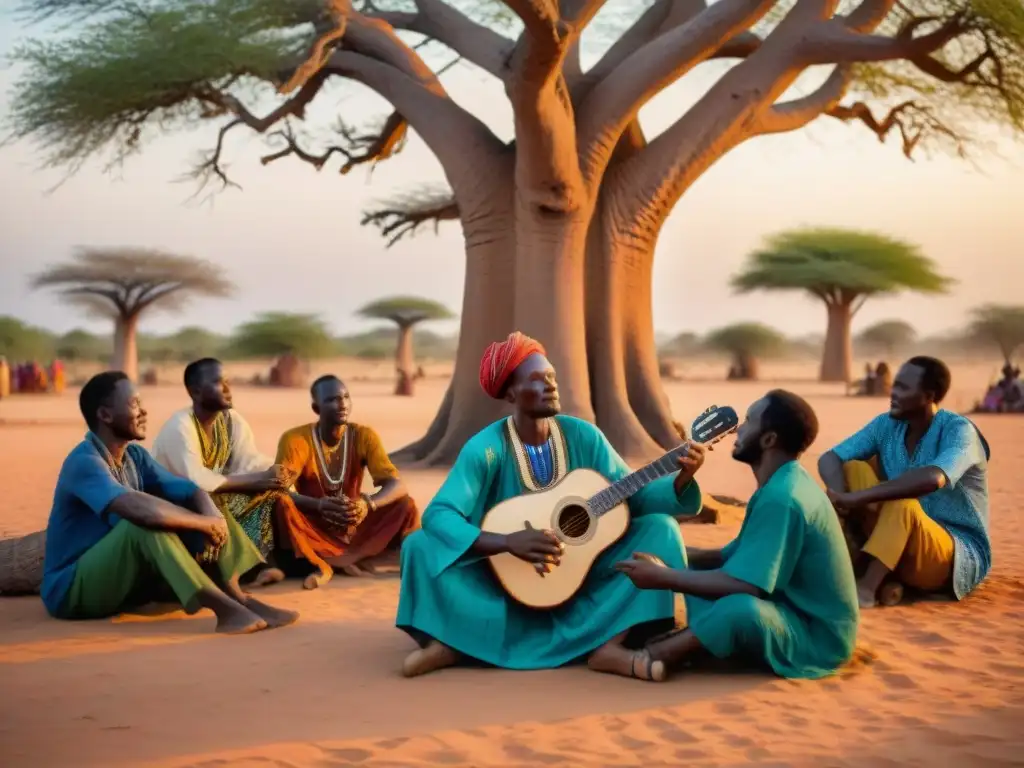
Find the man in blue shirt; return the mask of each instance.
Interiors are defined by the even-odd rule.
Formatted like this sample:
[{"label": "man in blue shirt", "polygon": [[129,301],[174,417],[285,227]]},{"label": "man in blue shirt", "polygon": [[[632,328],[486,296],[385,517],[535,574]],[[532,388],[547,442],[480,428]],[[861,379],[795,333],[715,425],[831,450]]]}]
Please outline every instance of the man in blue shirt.
[{"label": "man in blue shirt", "polygon": [[240,590],[237,577],[261,561],[260,555],[233,519],[225,519],[206,493],[190,481],[173,475],[159,465],[143,447],[131,443],[146,438],[146,414],[137,391],[124,372],[108,371],[91,378],[80,392],[80,409],[89,429],[84,441],[71,451],[61,469],[48,522],[42,598],[50,615],[65,619],[103,618],[159,598],[169,589],[189,614],[205,607],[216,613],[218,632],[241,634],[293,623],[299,614],[265,605]]},{"label": "man in blue shirt", "polygon": [[868,563],[858,583],[858,597],[862,607],[876,605],[878,589],[891,571],[903,584],[925,591],[938,592],[949,590],[958,600],[966,596],[985,578],[991,566],[991,546],[988,529],[989,509],[987,470],[987,449],[979,432],[969,419],[938,407],[950,388],[951,376],[945,364],[935,358],[920,356],[906,361],[893,381],[890,410],[819,458],[819,472],[838,513],[850,524],[860,527],[867,540],[861,551]]}]

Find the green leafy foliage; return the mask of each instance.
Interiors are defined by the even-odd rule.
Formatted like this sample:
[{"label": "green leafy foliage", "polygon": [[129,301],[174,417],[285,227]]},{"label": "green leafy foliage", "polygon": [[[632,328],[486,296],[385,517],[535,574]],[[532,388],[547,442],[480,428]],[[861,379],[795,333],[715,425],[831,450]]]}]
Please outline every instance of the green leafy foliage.
[{"label": "green leafy foliage", "polygon": [[[341,337],[337,341],[337,351],[340,356],[354,358],[378,360],[394,358],[398,337],[397,327],[373,329],[364,333]],[[457,337],[440,335],[424,329],[415,329],[413,333],[413,344],[419,359],[426,360],[453,360],[457,350]]]},{"label": "green leafy foliage", "polygon": [[826,228],[814,228],[781,233],[770,237],[764,247],[749,256],[745,268],[731,280],[734,289],[740,292],[759,290],[803,290],[828,302],[850,303],[857,297],[887,295],[906,290],[932,294],[945,292],[953,281],[939,274],[932,260],[922,255],[917,247],[891,237],[872,233]]},{"label": "green leafy foliage", "polygon": [[1024,344],[1024,306],[1018,305],[1013,306],[990,304],[975,309],[972,313],[972,319],[968,330],[971,337],[977,341],[998,348],[1006,361],[1010,362],[1017,349]]},{"label": "green leafy foliage", "polygon": [[857,338],[858,343],[868,349],[885,351],[890,354],[908,347],[913,344],[917,337],[916,331],[909,323],[899,320],[886,320],[874,324],[860,333]]},{"label": "green leafy foliage", "polygon": [[786,337],[777,330],[760,323],[749,322],[730,325],[710,332],[704,339],[704,345],[709,349],[729,353],[737,357],[749,356],[757,358],[779,355],[786,351],[788,344]]},{"label": "green leafy foliage", "polygon": [[425,298],[409,296],[397,296],[377,300],[366,305],[356,312],[360,316],[367,319],[387,320],[395,323],[401,327],[406,327],[430,320],[449,320],[456,316],[441,303]]},{"label": "green leafy foliage", "polygon": [[233,335],[230,344],[230,354],[235,358],[254,357],[274,357],[288,353],[309,359],[326,358],[335,353],[335,344],[323,320],[316,315],[273,312],[258,315],[255,319],[240,326]]},{"label": "green leafy foliage", "polygon": [[9,316],[0,316],[0,355],[6,358],[10,364],[27,361],[45,362],[53,358],[56,340],[54,335],[42,329],[28,325],[17,319]]},{"label": "green leafy foliage", "polygon": [[77,329],[69,332],[55,340],[55,353],[58,358],[71,362],[107,360],[112,352],[112,345],[109,337],[105,338],[81,329]]}]

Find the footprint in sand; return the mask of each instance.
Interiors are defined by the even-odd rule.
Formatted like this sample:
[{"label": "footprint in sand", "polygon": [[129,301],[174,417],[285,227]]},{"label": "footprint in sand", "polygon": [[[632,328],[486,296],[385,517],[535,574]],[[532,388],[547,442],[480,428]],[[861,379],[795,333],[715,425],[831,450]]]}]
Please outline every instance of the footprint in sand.
[{"label": "footprint in sand", "polygon": [[657,733],[665,741],[677,744],[685,744],[697,742],[697,738],[670,721],[662,718],[652,716],[645,719],[645,724]]}]

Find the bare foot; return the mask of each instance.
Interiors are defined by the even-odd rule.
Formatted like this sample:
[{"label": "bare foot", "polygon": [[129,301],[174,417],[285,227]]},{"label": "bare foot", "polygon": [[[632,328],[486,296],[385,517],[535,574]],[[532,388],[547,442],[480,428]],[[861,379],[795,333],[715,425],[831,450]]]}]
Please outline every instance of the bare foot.
[{"label": "bare foot", "polygon": [[459,653],[436,640],[430,642],[426,648],[414,650],[404,661],[402,672],[405,677],[415,677],[444,668],[452,666],[459,661]]},{"label": "bare foot", "polygon": [[878,603],[885,606],[889,607],[897,605],[902,601],[904,593],[904,586],[898,581],[891,579],[882,585],[878,592]]},{"label": "bare foot", "polygon": [[268,628],[268,623],[264,618],[255,612],[250,610],[240,605],[237,610],[231,611],[218,612],[215,632],[222,634],[236,635],[249,634]]},{"label": "bare foot", "polygon": [[305,578],[303,582],[303,588],[307,590],[316,589],[328,583],[333,578],[333,571],[324,571],[322,572],[312,573]]},{"label": "bare foot", "polygon": [[858,587],[857,592],[859,607],[862,609],[869,609],[877,606],[877,599],[874,590]]},{"label": "bare foot", "polygon": [[219,590],[203,590],[197,597],[200,605],[213,611],[217,619],[216,632],[223,634],[249,634],[267,628],[267,623],[265,619],[241,603],[230,598]]},{"label": "bare foot", "polygon": [[606,644],[593,653],[588,660],[588,667],[593,671],[618,675],[656,682],[663,682],[667,676],[667,672],[664,662],[652,659],[649,652],[645,650],[637,651],[631,651],[618,644]]},{"label": "bare foot", "polygon": [[299,612],[272,607],[253,598],[249,598],[245,604],[245,608],[262,618],[265,622],[265,627],[269,629],[277,628],[289,625],[295,623],[299,617]]},{"label": "bare foot", "polygon": [[280,568],[268,567],[261,570],[257,575],[251,584],[251,587],[258,588],[281,582],[285,579],[285,574]]}]

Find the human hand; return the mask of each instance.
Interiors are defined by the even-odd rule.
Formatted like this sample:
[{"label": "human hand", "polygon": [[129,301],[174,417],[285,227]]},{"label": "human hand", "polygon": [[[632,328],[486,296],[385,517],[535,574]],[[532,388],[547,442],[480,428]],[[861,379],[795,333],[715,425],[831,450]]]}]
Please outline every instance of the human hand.
[{"label": "human hand", "polygon": [[836,512],[842,515],[846,515],[857,506],[854,494],[849,492],[837,491],[833,489],[827,488],[826,493]]},{"label": "human hand", "polygon": [[674,481],[675,490],[677,494],[681,493],[692,480],[695,474],[704,463],[707,450],[714,449],[695,442],[688,442],[686,451],[677,458],[680,469]]},{"label": "human hand", "polygon": [[227,523],[222,514],[217,516],[199,516],[200,523],[199,528],[200,532],[209,540],[211,545],[218,550],[227,542],[228,534]]},{"label": "human hand", "polygon": [[351,501],[346,497],[324,497],[316,500],[316,509],[320,516],[332,527],[339,529],[347,529],[354,523],[355,515]]},{"label": "human hand", "polygon": [[542,576],[549,572],[551,568],[560,564],[560,557],[564,550],[564,545],[552,531],[535,529],[527,520],[524,530],[508,535],[507,540],[509,553],[522,560],[533,564],[538,573]]},{"label": "human hand", "polygon": [[669,589],[668,578],[671,570],[658,558],[646,553],[636,552],[632,559],[618,562],[613,568],[624,574],[640,589]]},{"label": "human hand", "polygon": [[292,483],[294,479],[287,468],[279,464],[275,464],[260,474],[260,480],[259,484],[262,490],[283,490],[289,487]]}]

